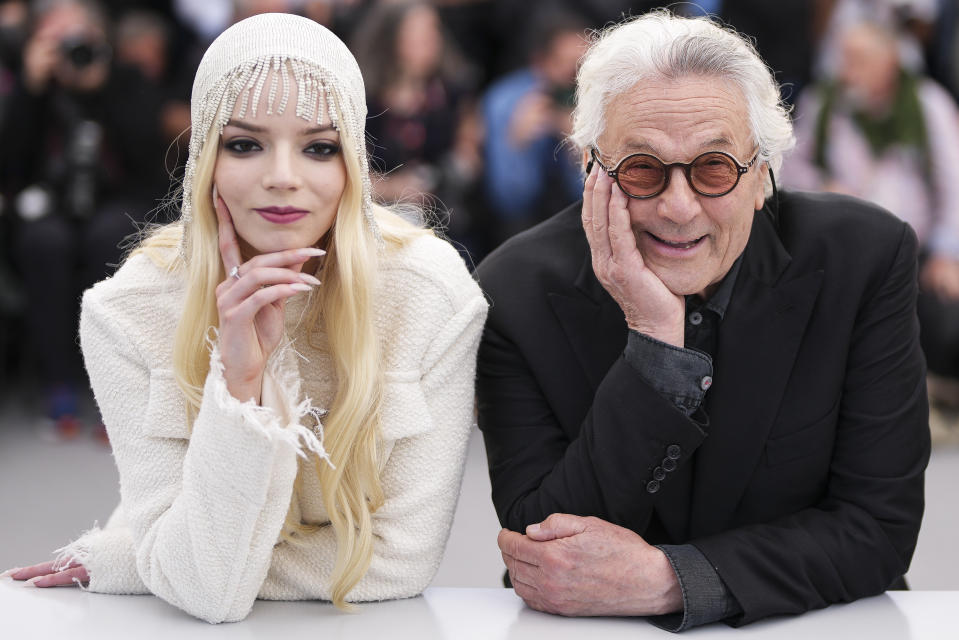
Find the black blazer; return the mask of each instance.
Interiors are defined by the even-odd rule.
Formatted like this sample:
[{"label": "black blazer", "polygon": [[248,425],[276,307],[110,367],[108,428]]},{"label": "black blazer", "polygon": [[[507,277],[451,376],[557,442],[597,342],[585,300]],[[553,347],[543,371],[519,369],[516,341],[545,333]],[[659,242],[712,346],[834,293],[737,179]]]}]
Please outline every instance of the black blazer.
[{"label": "black blazer", "polygon": [[714,381],[704,401],[707,424],[689,419],[648,386],[622,356],[628,334],[622,312],[594,276],[577,204],[504,244],[478,267],[478,281],[493,301],[478,358],[479,423],[485,438],[495,508],[504,527],[519,531],[555,512],[593,515],[634,530],[652,543],[693,543],[711,561],[744,612],[729,622],[740,625],[771,614],[794,613],[879,593],[902,580],[914,551],[923,509],[923,475],[930,449],[924,360],[918,343],[916,237],[908,226],[881,209],[851,198],[820,194],[781,193],[778,207],[757,211],[714,356]]}]

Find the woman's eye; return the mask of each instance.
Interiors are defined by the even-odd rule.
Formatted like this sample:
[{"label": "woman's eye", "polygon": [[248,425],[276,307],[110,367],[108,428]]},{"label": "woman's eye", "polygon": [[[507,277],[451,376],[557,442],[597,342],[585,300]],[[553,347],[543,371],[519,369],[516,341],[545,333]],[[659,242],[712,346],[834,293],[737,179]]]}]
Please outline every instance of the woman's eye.
[{"label": "woman's eye", "polygon": [[308,154],[323,158],[335,156],[340,151],[340,147],[338,144],[330,142],[315,142],[308,146],[305,151]]},{"label": "woman's eye", "polygon": [[224,147],[227,150],[235,153],[242,154],[258,150],[260,148],[258,144],[251,140],[245,139],[236,139],[225,142]]}]

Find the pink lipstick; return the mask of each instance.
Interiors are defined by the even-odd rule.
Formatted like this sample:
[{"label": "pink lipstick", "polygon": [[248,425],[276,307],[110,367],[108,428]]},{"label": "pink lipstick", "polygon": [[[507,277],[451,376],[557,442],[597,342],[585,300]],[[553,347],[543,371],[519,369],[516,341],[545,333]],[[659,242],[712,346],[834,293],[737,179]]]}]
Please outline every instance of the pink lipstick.
[{"label": "pink lipstick", "polygon": [[256,208],[255,211],[264,218],[270,222],[280,224],[285,224],[295,222],[310,213],[306,210],[294,207],[278,207],[272,206],[270,207]]}]

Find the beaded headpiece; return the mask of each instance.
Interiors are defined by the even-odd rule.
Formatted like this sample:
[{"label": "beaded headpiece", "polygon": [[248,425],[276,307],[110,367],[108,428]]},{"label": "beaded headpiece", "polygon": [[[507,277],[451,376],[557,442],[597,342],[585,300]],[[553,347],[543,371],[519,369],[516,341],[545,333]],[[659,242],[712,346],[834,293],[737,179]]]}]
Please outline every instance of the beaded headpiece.
[{"label": "beaded headpiece", "polygon": [[202,58],[195,77],[191,99],[192,130],[183,185],[182,222],[189,225],[192,215],[192,202],[197,160],[211,130],[218,138],[240,100],[238,116],[243,117],[248,111],[255,116],[263,91],[267,91],[266,114],[283,113],[289,100],[293,82],[297,90],[296,116],[323,125],[326,117],[335,129],[356,143],[361,175],[363,213],[374,236],[379,241],[380,237],[373,213],[368,159],[365,147],[365,119],[367,113],[364,84],[358,64],[343,42],[322,25],[301,16],[274,13],[253,16],[231,26],[213,41]]}]

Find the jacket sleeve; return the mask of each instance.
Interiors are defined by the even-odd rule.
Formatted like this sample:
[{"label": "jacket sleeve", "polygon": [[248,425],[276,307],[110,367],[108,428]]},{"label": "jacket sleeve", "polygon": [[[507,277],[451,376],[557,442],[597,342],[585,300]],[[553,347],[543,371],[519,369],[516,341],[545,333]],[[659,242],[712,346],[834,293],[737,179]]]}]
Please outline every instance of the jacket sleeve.
[{"label": "jacket sleeve", "polygon": [[[216,347],[212,350],[210,371],[205,384],[202,404],[189,434],[183,402],[170,370],[148,369],[146,360],[93,290],[85,296],[81,319],[81,342],[90,379],[110,437],[119,474],[121,499],[137,573],[146,589],[191,614],[210,622],[240,620],[247,615],[265,578],[289,504],[297,466],[296,457],[304,447],[322,453],[322,446],[308,430],[296,423],[298,382],[281,379],[280,351],[272,357],[264,383],[264,398],[278,398],[276,406],[270,407],[238,402],[227,391]],[[128,570],[97,561],[95,549],[106,541],[101,534],[87,543],[91,590],[117,591],[117,585],[130,584]],[[111,535],[123,539],[121,530]]]},{"label": "jacket sleeve", "polygon": [[737,626],[771,615],[796,613],[881,593],[895,584],[907,570],[916,544],[924,506],[923,478],[930,451],[924,360],[918,343],[919,330],[915,310],[917,291],[915,235],[905,225],[897,254],[879,287],[861,303],[851,337],[831,459],[823,494],[816,504],[772,521],[744,526],[691,541],[709,559],[744,611],[729,621]]},{"label": "jacket sleeve", "polygon": [[477,391],[480,427],[483,432],[489,462],[493,501],[502,526],[518,532],[556,512],[596,516],[641,532],[646,530],[661,494],[646,489],[652,471],[675,445],[685,460],[701,444],[706,434],[694,417],[687,417],[651,386],[621,355],[612,365],[597,388],[590,409],[577,430],[561,424],[523,354],[509,334],[510,321],[499,315],[507,313],[508,303],[498,310],[494,293],[494,304],[479,351]]},{"label": "jacket sleeve", "polygon": [[[486,301],[477,293],[459,311],[435,324],[442,328],[422,355],[421,369],[387,373],[381,428],[385,439],[394,443],[380,474],[385,501],[372,515],[373,555],[369,569],[347,597],[350,602],[371,601],[415,596],[424,590],[440,565],[459,494],[469,433],[474,421],[474,380],[476,353],[486,312]],[[330,599],[330,577],[336,558],[336,536],[329,524],[294,541],[283,540],[274,550],[272,567],[260,595],[266,599]]]}]

